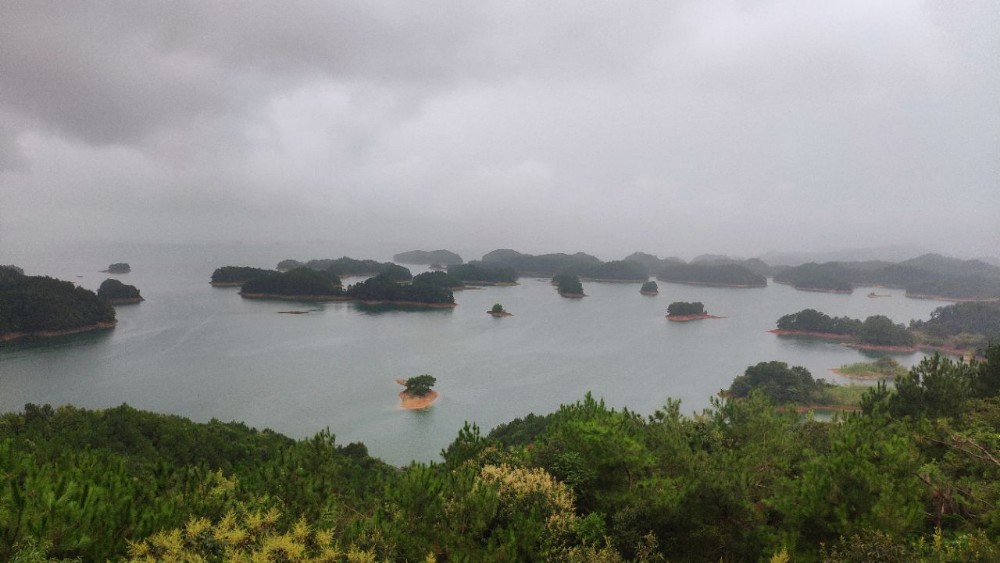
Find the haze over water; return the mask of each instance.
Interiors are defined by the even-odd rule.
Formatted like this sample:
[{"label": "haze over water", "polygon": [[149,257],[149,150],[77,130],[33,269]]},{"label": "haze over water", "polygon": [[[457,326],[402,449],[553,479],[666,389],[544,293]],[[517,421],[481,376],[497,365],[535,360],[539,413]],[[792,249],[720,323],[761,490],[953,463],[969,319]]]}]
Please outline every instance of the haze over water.
[{"label": "haze over water", "polygon": [[[339,249],[330,243],[295,245],[189,245],[93,246],[56,250],[41,248],[0,248],[0,264],[18,264],[30,275],[50,275],[94,290],[109,275],[98,272],[112,262],[130,262],[132,273],[115,277],[140,289],[146,302],[117,308],[119,323],[115,330],[52,340],[0,345],[0,411],[19,410],[26,402],[99,408],[128,403],[134,407],[206,420],[235,420],[302,438],[328,426],[341,443],[364,441],[372,454],[394,464],[433,459],[453,440],[464,421],[476,422],[484,430],[528,413],[548,413],[591,392],[611,405],[649,414],[671,397],[682,400],[682,412],[699,411],[749,365],[774,359],[807,367],[815,376],[845,382],[826,370],[867,358],[863,353],[832,343],[776,337],[767,332],[780,316],[806,308],[859,318],[881,313],[901,323],[927,316],[943,302],[906,299],[900,290],[878,290],[893,297],[869,300],[866,287],[849,295],[801,292],[775,283],[763,289],[712,288],[661,283],[659,297],[639,296],[637,284],[583,283],[588,297],[578,301],[559,297],[548,281],[522,277],[520,286],[458,291],[454,310],[406,311],[373,309],[351,304],[317,304],[243,300],[234,288],[212,288],[208,283],[213,269],[226,265],[250,265],[271,268],[281,259],[353,257],[386,260],[402,248]],[[427,411],[400,410],[395,380],[424,373],[435,375],[441,398]],[[690,323],[669,323],[663,316],[671,301],[702,301],[710,313],[728,318]],[[515,316],[495,320],[484,312],[498,301]],[[923,354],[896,356],[905,366],[917,362]],[[310,310],[304,315],[278,314],[290,310]]]}]

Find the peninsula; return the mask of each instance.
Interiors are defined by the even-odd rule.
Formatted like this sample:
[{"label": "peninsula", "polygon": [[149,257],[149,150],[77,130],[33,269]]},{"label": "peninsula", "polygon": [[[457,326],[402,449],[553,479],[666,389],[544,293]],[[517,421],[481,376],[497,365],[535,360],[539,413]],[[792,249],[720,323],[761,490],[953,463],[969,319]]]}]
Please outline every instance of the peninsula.
[{"label": "peninsula", "polygon": [[343,289],[340,278],[328,271],[319,271],[304,267],[251,280],[242,286],[240,294],[243,298],[303,301],[334,301],[403,305],[427,308],[452,308],[456,306],[452,291],[447,288],[424,281],[415,281],[411,283],[398,283],[391,274],[379,274]]}]

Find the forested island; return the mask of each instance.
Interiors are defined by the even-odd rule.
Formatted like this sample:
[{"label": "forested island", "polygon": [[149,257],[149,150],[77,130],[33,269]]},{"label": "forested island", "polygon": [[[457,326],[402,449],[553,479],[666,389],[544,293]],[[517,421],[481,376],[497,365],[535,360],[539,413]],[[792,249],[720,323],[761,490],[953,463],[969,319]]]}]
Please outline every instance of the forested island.
[{"label": "forested island", "polygon": [[807,309],[779,318],[774,333],[780,336],[806,336],[839,340],[852,347],[893,351],[936,350],[958,355],[968,353],[981,355],[989,342],[1000,342],[1000,302],[963,302],[936,308],[928,321],[912,320],[909,327],[894,322],[882,315],[871,316],[863,321],[846,317],[831,317],[813,309]]},{"label": "forested island", "polygon": [[134,286],[125,284],[117,280],[109,278],[102,282],[97,292],[97,296],[102,299],[113,305],[137,304],[143,301],[139,290]]},{"label": "forested island", "polygon": [[448,250],[441,249],[432,251],[415,250],[396,254],[393,256],[393,260],[400,263],[424,265],[431,265],[436,264],[444,266],[464,263],[463,259],[457,254]]},{"label": "forested island", "polygon": [[560,296],[568,298],[581,298],[586,296],[579,278],[576,275],[568,273],[560,273],[552,277],[552,284],[555,285]]},{"label": "forested island", "polygon": [[263,560],[319,558],[360,561],[745,561],[1000,561],[1000,468],[995,420],[1000,420],[1000,347],[991,346],[983,363],[955,363],[939,357],[926,358],[891,387],[868,387],[854,412],[842,414],[835,425],[816,421],[791,409],[820,400],[829,388],[804,370],[777,362],[759,363],[734,380],[727,395],[696,416],[684,416],[679,401],[671,400],[650,415],[610,408],[590,395],[545,415],[528,414],[485,433],[468,423],[433,464],[416,463],[398,469],[369,456],[363,443],[339,444],[328,430],[301,441],[239,423],[195,423],[181,417],[144,412],[125,406],[103,410],[29,405],[0,419],[0,560],[229,560],[241,557]]},{"label": "forested island", "polygon": [[464,264],[448,266],[447,273],[466,284],[473,285],[517,285],[518,273],[513,269],[508,267],[492,266],[477,262],[472,262]]},{"label": "forested island", "polygon": [[671,321],[679,322],[683,322],[706,319],[717,319],[721,317],[709,315],[702,302],[673,302],[668,307],[666,318]]},{"label": "forested island", "polygon": [[401,282],[412,280],[412,275],[409,269],[391,262],[380,262],[368,259],[356,259],[347,256],[335,259],[315,259],[304,263],[290,259],[284,260],[278,263],[277,267],[278,271],[287,271],[303,267],[324,272],[340,277],[368,277],[383,274]]},{"label": "forested island", "polygon": [[316,270],[306,267],[301,267],[286,272],[276,273],[249,281],[242,286],[240,295],[246,298],[309,301],[352,301],[374,304],[383,303],[443,308],[455,306],[453,294],[447,287],[423,280],[415,280],[410,283],[400,283],[392,273],[383,273],[344,288],[339,277],[327,270]]},{"label": "forested island", "polygon": [[115,311],[112,305],[91,291],[68,282],[45,276],[26,276],[20,268],[2,266],[0,270],[0,342],[14,340],[25,337],[51,337],[103,329],[114,328],[116,321]]},{"label": "forested island", "polygon": [[114,263],[109,265],[107,269],[102,271],[102,273],[122,274],[131,272],[131,266],[127,263]]},{"label": "forested island", "polygon": [[856,286],[879,286],[905,289],[907,296],[917,298],[934,298],[959,301],[970,300],[1000,300],[1000,267],[977,260],[963,260],[932,254],[926,254],[912,259],[897,263],[876,261],[849,262],[807,263],[776,273],[773,281],[791,285],[797,289],[843,293],[851,293]]},{"label": "forested island", "polygon": [[238,287],[253,279],[270,276],[278,273],[278,271],[246,266],[226,266],[215,269],[211,277],[210,284],[214,287]]},{"label": "forested island", "polygon": [[647,281],[641,286],[640,290],[640,294],[645,295],[653,296],[658,295],[658,284],[654,281]]},{"label": "forested island", "polygon": [[466,288],[465,282],[458,277],[444,271],[432,271],[419,274],[413,277],[413,283],[425,283],[435,285],[454,290]]},{"label": "forested island", "polygon": [[404,386],[404,390],[399,393],[399,397],[401,401],[401,407],[408,410],[417,410],[429,407],[439,396],[439,393],[431,388],[436,384],[436,378],[428,374],[424,374],[405,379],[396,379],[397,383]]}]

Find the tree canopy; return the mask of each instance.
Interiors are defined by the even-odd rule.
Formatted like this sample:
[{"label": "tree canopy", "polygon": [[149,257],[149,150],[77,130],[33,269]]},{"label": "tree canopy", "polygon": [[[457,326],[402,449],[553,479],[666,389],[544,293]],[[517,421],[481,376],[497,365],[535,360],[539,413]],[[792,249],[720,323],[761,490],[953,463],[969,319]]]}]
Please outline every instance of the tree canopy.
[{"label": "tree canopy", "polygon": [[24,276],[11,269],[5,269],[0,272],[0,337],[12,333],[29,333],[72,330],[115,321],[115,309],[91,291],[68,282],[44,276]]}]

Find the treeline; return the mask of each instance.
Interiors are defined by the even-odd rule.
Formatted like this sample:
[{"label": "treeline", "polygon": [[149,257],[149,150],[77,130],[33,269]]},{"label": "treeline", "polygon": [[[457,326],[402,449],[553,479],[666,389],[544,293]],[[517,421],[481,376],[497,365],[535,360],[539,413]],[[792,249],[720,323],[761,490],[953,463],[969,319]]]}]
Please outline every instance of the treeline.
[{"label": "treeline", "polygon": [[739,264],[704,264],[672,262],[663,267],[656,275],[657,279],[661,281],[680,283],[744,287],[766,287],[767,279],[762,275],[754,273],[744,266]]},{"label": "treeline", "polygon": [[552,284],[556,286],[558,293],[563,296],[576,297],[584,296],[583,286],[578,276],[568,273],[559,273],[552,277]]},{"label": "treeline", "polygon": [[45,276],[25,276],[19,268],[0,267],[0,338],[17,334],[29,334],[38,332],[74,330],[115,321],[115,310],[107,301],[98,297],[93,291],[76,286],[72,283]]},{"label": "treeline", "polygon": [[453,292],[444,284],[453,282],[445,274],[419,276],[409,283],[400,283],[395,276],[389,273],[379,274],[344,288],[339,277],[327,270],[317,270],[301,267],[281,273],[276,273],[253,279],[242,285],[241,294],[247,297],[339,299],[365,301],[406,302],[433,305],[454,304]]},{"label": "treeline", "polygon": [[871,316],[863,321],[846,317],[832,317],[811,308],[780,317],[777,322],[778,330],[819,333],[853,337],[862,344],[897,346],[911,346],[916,344],[972,350],[981,355],[989,342],[1000,342],[1000,302],[963,302],[936,308],[927,321],[911,320],[908,327],[893,322],[885,316]]},{"label": "treeline", "polygon": [[527,414],[484,435],[468,424],[435,462],[395,470],[368,456],[363,444],[338,445],[328,432],[300,442],[233,423],[199,423],[122,407],[102,411],[26,406],[24,412],[0,418],[0,559],[54,558],[167,560],[296,559],[322,556],[325,560],[684,561],[1000,561],[1000,465],[995,421],[1000,419],[1000,347],[992,346],[984,363],[965,364],[929,357],[897,382],[894,390],[881,386],[867,390],[858,413],[843,416],[837,424],[822,423],[775,406],[811,400],[817,383],[805,371],[769,361],[752,367],[732,385],[747,398],[714,399],[709,409],[688,418],[673,399],[649,416],[609,407],[590,396],[545,415]]},{"label": "treeline", "polygon": [[344,256],[336,259],[316,259],[303,263],[296,260],[288,259],[278,262],[277,269],[284,271],[305,267],[314,270],[326,272],[340,277],[386,275],[397,281],[408,281],[413,278],[410,270],[393,262],[380,262],[369,259],[356,259]]},{"label": "treeline", "polygon": [[667,312],[669,316],[677,316],[706,315],[708,311],[706,311],[702,302],[672,302],[668,307]]},{"label": "treeline", "polygon": [[104,281],[99,287],[96,293],[98,297],[112,304],[119,304],[139,302],[143,300],[139,290],[134,286],[125,284],[117,280],[109,278]]},{"label": "treeline", "polygon": [[275,272],[251,279],[242,285],[241,294],[262,294],[278,296],[337,296],[344,295],[339,277],[326,271],[319,271],[303,267],[299,267],[282,273]]},{"label": "treeline", "polygon": [[846,317],[834,318],[812,309],[808,309],[795,313],[778,318],[777,329],[798,332],[825,333],[853,337],[858,343],[875,346],[913,346],[917,340],[905,325],[896,323],[884,315],[870,316],[863,321]]},{"label": "treeline", "polygon": [[800,289],[849,292],[856,286],[881,286],[905,289],[908,296],[942,297],[960,299],[991,299],[1000,297],[1000,268],[977,260],[961,260],[933,254],[928,254],[898,263],[874,261],[864,262],[850,262],[808,263],[774,274],[775,282],[788,284]]},{"label": "treeline", "polygon": [[415,280],[408,284],[399,284],[393,276],[386,274],[380,274],[350,286],[346,289],[346,297],[362,301],[408,302],[435,305],[454,305],[454,297],[451,289],[427,279]]},{"label": "treeline", "polygon": [[277,274],[276,270],[271,270],[253,267],[243,266],[224,266],[213,271],[210,284],[215,285],[241,285],[251,280]]}]

